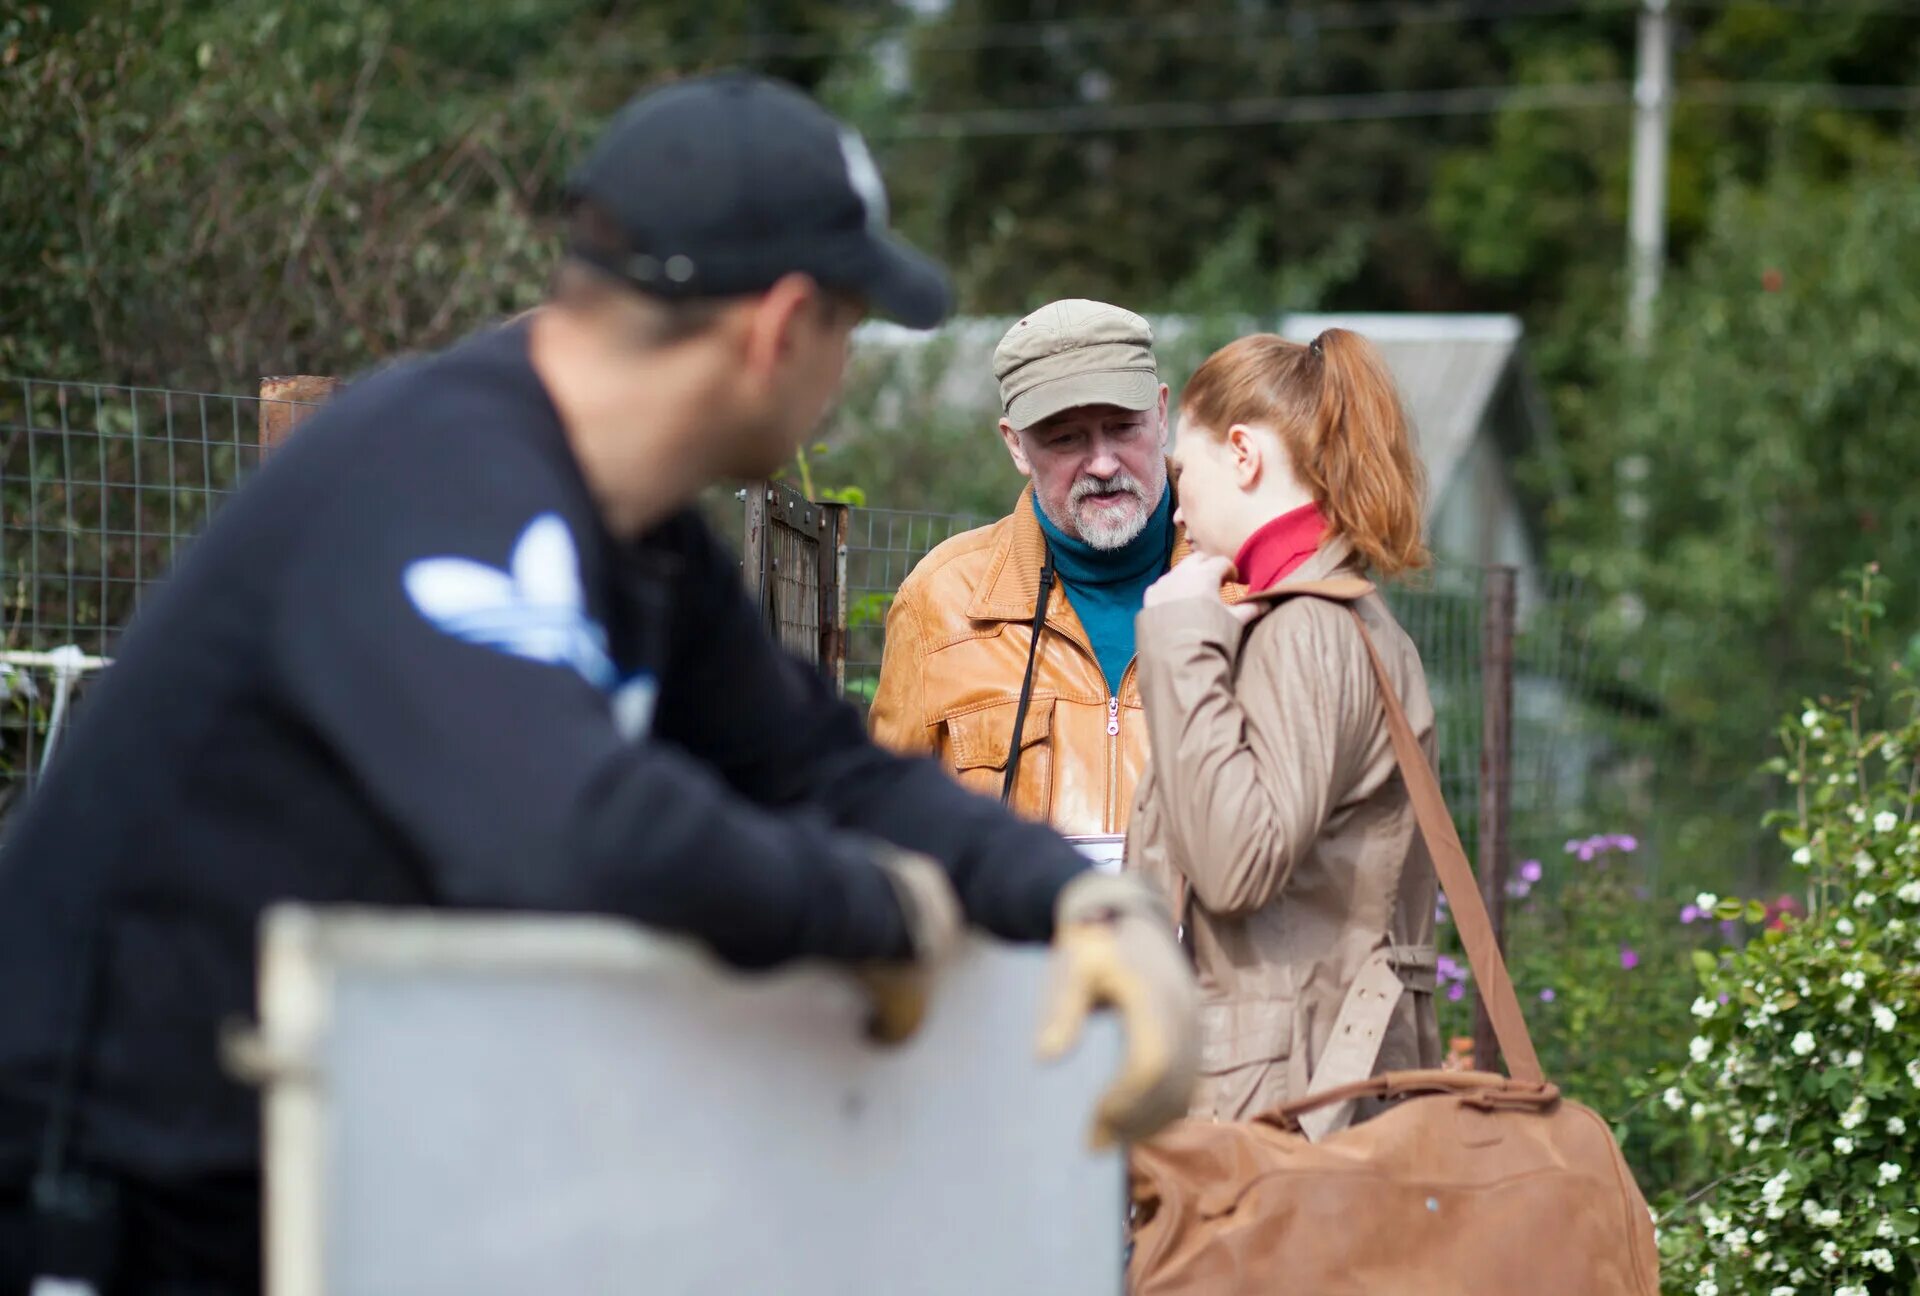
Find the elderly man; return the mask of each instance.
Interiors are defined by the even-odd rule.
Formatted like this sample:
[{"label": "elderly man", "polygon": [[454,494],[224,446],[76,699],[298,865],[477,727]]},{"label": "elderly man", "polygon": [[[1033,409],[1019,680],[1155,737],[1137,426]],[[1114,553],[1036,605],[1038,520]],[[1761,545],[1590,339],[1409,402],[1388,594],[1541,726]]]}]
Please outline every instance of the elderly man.
[{"label": "elderly man", "polygon": [[1016,810],[1076,837],[1124,833],[1135,781],[1146,760],[1146,733],[1133,669],[1134,621],[1146,590],[1187,548],[1174,521],[1166,451],[1168,388],[1159,380],[1148,322],[1129,310],[1074,298],[1046,305],[1012,326],[993,353],[1003,412],[998,428],[1014,464],[1031,482],[1007,518],[949,540],[928,554],[903,584],[889,614],[881,676],[869,718],[874,737],[896,750],[932,753],[969,788],[1008,800]]}]

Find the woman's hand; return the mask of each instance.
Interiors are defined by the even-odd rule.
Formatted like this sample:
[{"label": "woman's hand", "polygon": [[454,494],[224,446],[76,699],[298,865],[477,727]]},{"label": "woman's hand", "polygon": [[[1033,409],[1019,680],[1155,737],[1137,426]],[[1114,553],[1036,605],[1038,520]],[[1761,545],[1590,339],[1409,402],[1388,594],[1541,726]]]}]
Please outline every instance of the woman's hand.
[{"label": "woman's hand", "polygon": [[1188,598],[1206,598],[1222,602],[1225,609],[1243,625],[1248,624],[1265,609],[1257,600],[1225,605],[1221,595],[1221,586],[1234,572],[1233,562],[1221,556],[1193,553],[1172,568],[1147,589],[1143,605],[1148,608]]}]

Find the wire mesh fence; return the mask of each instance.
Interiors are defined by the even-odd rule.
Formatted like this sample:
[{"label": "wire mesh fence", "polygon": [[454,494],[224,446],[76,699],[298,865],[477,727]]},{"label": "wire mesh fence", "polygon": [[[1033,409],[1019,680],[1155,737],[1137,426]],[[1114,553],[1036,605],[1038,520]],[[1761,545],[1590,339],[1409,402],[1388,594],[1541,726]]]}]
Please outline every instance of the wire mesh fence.
[{"label": "wire mesh fence", "polygon": [[[219,505],[258,463],[263,432],[312,407],[304,401],[13,379],[0,384],[0,790],[0,811],[31,782],[62,717],[84,705],[86,680],[111,654],[114,635]],[[1614,729],[1587,629],[1597,608],[1579,585],[1528,577],[1513,631],[1508,813],[1521,851],[1534,825],[1552,827],[1578,804],[1613,747]],[[880,672],[886,610],[902,579],[938,543],[989,520],[969,515],[856,508],[846,516],[842,570],[828,571],[833,536],[813,533],[803,498],[783,488],[775,494],[790,515],[767,548],[769,570],[749,574],[774,590],[769,627],[804,656],[814,657],[845,592],[845,693],[860,705],[870,700]],[[1419,582],[1389,590],[1389,602],[1422,653],[1438,717],[1440,779],[1470,847],[1477,836],[1486,742],[1488,571],[1445,565]],[[715,517],[750,554],[756,549],[746,511],[734,503]]]},{"label": "wire mesh fence", "polygon": [[48,738],[79,703],[86,682],[154,580],[170,568],[219,503],[257,465],[262,414],[273,416],[276,404],[249,397],[102,384],[0,379],[0,808],[28,782],[48,754]]}]

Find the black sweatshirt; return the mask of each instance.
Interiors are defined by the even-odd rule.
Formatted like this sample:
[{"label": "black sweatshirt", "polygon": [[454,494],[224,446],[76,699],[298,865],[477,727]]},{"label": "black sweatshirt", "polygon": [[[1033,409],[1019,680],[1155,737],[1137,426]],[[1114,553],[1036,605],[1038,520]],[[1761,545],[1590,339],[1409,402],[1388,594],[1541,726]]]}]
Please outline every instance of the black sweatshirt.
[{"label": "black sweatshirt", "polygon": [[882,752],[813,671],[775,646],[739,584],[737,563],[691,511],[626,542],[606,532],[516,326],[356,383],[316,415],[228,505],[135,619],[50,772],[0,848],[0,1185],[24,1182],[76,1016],[84,965],[96,967],[79,1096],[79,1145],[100,1168],[163,1183],[257,1167],[257,1105],[216,1063],[219,1023],[252,1013],[256,919],[274,900],[612,913],[700,938],[733,964],[759,967],[806,955],[853,961],[905,953],[903,917],[863,838],[883,838],[942,860],[974,924],[1016,941],[1048,939],[1055,896],[1084,862],[1061,838],[957,787],[934,764]]}]

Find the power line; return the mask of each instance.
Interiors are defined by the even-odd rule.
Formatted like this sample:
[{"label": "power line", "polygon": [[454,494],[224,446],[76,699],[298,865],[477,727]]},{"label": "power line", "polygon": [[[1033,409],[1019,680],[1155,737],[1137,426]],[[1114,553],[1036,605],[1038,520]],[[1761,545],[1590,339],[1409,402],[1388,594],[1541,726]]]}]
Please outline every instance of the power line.
[{"label": "power line", "polygon": [[[1129,105],[1087,104],[1038,109],[990,109],[908,115],[891,128],[870,132],[875,141],[895,142],[947,138],[1114,132],[1455,117],[1507,112],[1622,107],[1632,102],[1632,85],[1627,81],[1505,86]],[[1920,111],[1920,86],[1846,86],[1817,83],[1702,83],[1677,88],[1676,101],[1706,105],[1791,109],[1819,107],[1858,111]]]},{"label": "power line", "polygon": [[1230,100],[1213,102],[1122,105],[1078,105],[1047,109],[1000,109],[909,115],[894,128],[871,132],[875,140],[902,140],[961,136],[1046,134],[1424,118],[1485,114],[1499,111],[1618,106],[1631,101],[1631,85],[1625,81],[1582,84],[1480,87]]},{"label": "power line", "polygon": [[[906,24],[883,22],[849,24],[833,32],[780,31],[742,34],[705,44],[664,37],[640,44],[635,52],[652,56],[702,53],[751,60],[849,57],[895,41],[916,52],[975,52],[984,50],[1109,44],[1127,41],[1175,42],[1284,36],[1305,39],[1324,32],[1404,26],[1411,27],[1541,17],[1581,16],[1599,18],[1632,15],[1639,0],[1354,0],[1350,3],[1251,14],[1178,12],[1134,17],[1087,17],[979,23],[929,22]],[[1920,15],[1920,0],[1673,0],[1675,8],[1711,12],[1742,4],[1823,17]]]}]

